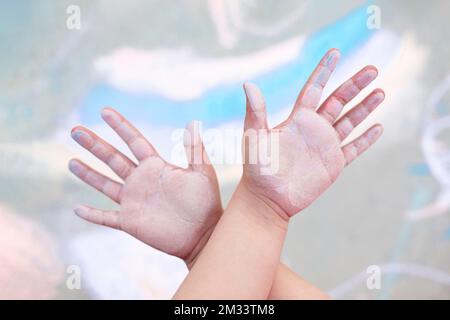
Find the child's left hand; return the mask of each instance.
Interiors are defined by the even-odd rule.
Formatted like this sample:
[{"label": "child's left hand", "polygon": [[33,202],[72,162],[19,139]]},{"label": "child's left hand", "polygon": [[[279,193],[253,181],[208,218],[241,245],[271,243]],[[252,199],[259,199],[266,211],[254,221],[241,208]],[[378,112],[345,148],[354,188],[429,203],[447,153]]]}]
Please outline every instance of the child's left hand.
[{"label": "child's left hand", "polygon": [[[345,167],[372,145],[382,134],[382,125],[371,126],[364,134],[347,144],[342,144],[346,138],[384,99],[384,92],[380,89],[375,90],[348,112],[340,116],[344,106],[354,98],[375,79],[378,73],[375,67],[367,66],[357,73],[333,92],[323,103],[319,105],[323,89],[335,68],[340,56],[339,50],[331,49],[322,59],[301,91],[290,116],[284,122],[271,129],[267,123],[264,98],[256,86],[248,83],[244,86],[247,96],[247,112],[245,121],[244,150],[244,173],[241,184],[254,194],[272,207],[283,218],[287,219],[308,206],[334,182]],[[268,153],[269,165],[263,166],[260,156]]]}]

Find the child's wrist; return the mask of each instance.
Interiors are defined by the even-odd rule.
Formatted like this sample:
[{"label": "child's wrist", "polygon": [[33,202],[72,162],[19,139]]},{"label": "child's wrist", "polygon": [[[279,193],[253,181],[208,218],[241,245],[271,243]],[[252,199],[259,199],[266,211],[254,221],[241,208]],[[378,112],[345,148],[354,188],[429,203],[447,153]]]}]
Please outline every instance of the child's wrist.
[{"label": "child's wrist", "polygon": [[202,251],[204,247],[208,241],[217,223],[217,222],[213,224],[203,233],[203,234],[189,255],[183,259],[189,271],[190,270],[191,270],[195,263],[198,257]]},{"label": "child's wrist", "polygon": [[244,210],[246,215],[254,218],[261,224],[271,229],[278,229],[286,234],[290,217],[275,203],[269,199],[254,192],[249,187],[242,178],[230,202],[230,206],[234,202]]},{"label": "child's wrist", "polygon": [[[266,229],[273,234],[277,234],[284,237],[288,227],[289,216],[284,212],[274,203],[267,199],[252,192],[242,180],[238,186],[230,202],[229,207],[234,206],[238,210],[227,210],[228,214],[239,215],[243,214],[246,219],[250,218],[256,223]],[[209,239],[216,225],[216,223],[209,227],[199,240],[197,244],[188,256],[183,259],[188,269],[191,270]]]}]

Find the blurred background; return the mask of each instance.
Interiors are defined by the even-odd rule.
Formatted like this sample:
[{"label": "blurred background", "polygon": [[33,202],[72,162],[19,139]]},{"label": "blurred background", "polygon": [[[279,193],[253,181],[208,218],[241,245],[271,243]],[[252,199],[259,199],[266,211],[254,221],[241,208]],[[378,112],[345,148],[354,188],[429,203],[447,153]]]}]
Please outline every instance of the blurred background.
[{"label": "blurred background", "polygon": [[[72,176],[66,168],[69,158],[78,157],[105,173],[111,172],[70,139],[70,129],[80,123],[88,126],[129,155],[124,145],[101,120],[99,112],[103,106],[113,106],[134,122],[169,161],[183,165],[185,160],[174,155],[173,131],[194,119],[203,120],[204,129],[241,130],[245,106],[242,83],[249,79],[260,86],[267,100],[270,124],[275,125],[289,112],[304,81],[328,48],[335,47],[341,49],[342,59],[326,90],[327,94],[366,64],[377,65],[381,75],[356,101],[376,87],[383,87],[387,101],[358,129],[357,134],[375,122],[382,122],[386,130],[378,144],[345,171],[338,181],[315,203],[292,221],[283,255],[283,261],[305,278],[339,299],[450,299],[450,54],[448,18],[450,1],[406,1],[190,0],[170,1],[68,0],[14,1],[0,0],[0,298],[81,299],[140,299],[169,298],[187,273],[183,263],[144,245],[127,234],[86,223],[75,216],[72,210],[79,203],[112,209],[111,201]],[[225,205],[242,173],[239,163],[220,161],[226,153],[240,147],[226,144],[219,150],[206,141],[219,175]],[[368,268],[374,265],[381,269],[381,288],[372,290],[367,287]]]}]

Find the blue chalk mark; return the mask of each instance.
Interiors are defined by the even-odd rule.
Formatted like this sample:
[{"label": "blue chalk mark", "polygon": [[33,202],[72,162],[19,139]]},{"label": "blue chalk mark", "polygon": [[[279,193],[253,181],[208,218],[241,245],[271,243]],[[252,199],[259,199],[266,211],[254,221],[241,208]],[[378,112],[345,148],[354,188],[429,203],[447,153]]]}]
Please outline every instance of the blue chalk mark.
[{"label": "blue chalk mark", "polygon": [[[230,85],[217,87],[208,91],[199,98],[187,101],[173,101],[163,96],[155,94],[132,94],[120,91],[106,84],[100,84],[94,87],[81,104],[79,109],[81,121],[87,125],[95,124],[100,121],[99,112],[103,106],[112,106],[116,108],[131,120],[144,119],[147,124],[154,126],[165,126],[182,127],[189,121],[193,119],[201,119],[206,126],[215,126],[222,123],[243,118],[245,109],[245,99],[241,82]],[[301,87],[315,66],[328,49],[334,47],[340,49],[343,59],[367,41],[376,31],[369,30],[366,26],[366,7],[364,6],[350,13],[337,22],[313,35],[305,44],[303,49],[299,48],[299,55],[296,60],[268,73],[249,80],[256,83],[262,90],[266,99],[268,112],[271,113],[293,104]]]}]

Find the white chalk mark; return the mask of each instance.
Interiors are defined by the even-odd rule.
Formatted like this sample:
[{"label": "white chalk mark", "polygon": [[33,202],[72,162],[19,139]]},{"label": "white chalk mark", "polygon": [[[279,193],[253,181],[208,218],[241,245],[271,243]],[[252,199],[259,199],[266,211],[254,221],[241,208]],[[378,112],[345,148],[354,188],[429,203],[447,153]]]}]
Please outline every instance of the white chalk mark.
[{"label": "white chalk mark", "polygon": [[[231,24],[240,31],[254,36],[265,37],[273,37],[281,34],[285,32],[297,22],[304,14],[309,1],[304,1],[298,4],[295,10],[291,12],[280,20],[273,24],[264,26],[265,25],[260,25],[251,20],[251,17],[246,13],[250,12],[254,12],[255,7],[258,5],[256,1],[231,0],[226,2]],[[245,7],[250,7],[246,11]]]},{"label": "white chalk mark", "polygon": [[224,0],[208,0],[208,8],[213,22],[215,26],[218,38],[219,43],[225,48],[230,49],[234,48],[238,41],[239,36],[236,31],[232,27],[228,18],[226,8],[226,4]]},{"label": "white chalk mark", "polygon": [[253,12],[258,3],[256,1],[230,0],[208,0],[208,8],[217,33],[219,43],[226,49],[233,49],[237,44],[242,34],[248,34],[252,36],[263,37],[273,37],[284,33],[296,23],[304,14],[308,1],[304,1],[296,6],[296,9],[285,16],[281,20],[269,25],[260,25],[251,20],[249,12]]},{"label": "white chalk mark", "polygon": [[218,86],[240,83],[276,69],[294,60],[298,57],[303,41],[303,37],[294,37],[261,50],[248,54],[237,56],[231,56],[219,58],[207,58],[199,56],[189,48],[142,50],[126,47],[121,48],[103,57],[98,58],[94,63],[94,67],[97,73],[105,78],[114,87],[125,92],[140,93],[156,93],[173,100],[180,101],[198,98],[206,91]]},{"label": "white chalk mark", "polygon": [[447,212],[450,207],[450,146],[439,140],[439,136],[446,131],[450,131],[450,115],[438,117],[437,109],[442,100],[450,89],[450,74],[444,81],[432,91],[428,100],[426,107],[426,112],[422,137],[421,140],[421,147],[426,162],[433,176],[441,186],[441,190],[434,202],[422,208],[410,211],[406,215],[408,220],[417,221],[430,218]]}]

